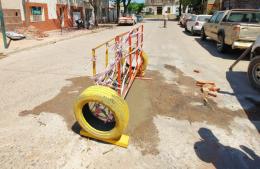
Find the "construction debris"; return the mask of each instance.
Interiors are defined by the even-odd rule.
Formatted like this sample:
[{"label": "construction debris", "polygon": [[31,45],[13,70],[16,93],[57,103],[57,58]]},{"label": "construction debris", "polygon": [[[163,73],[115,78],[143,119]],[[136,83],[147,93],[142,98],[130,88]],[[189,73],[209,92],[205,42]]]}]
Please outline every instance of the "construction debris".
[{"label": "construction debris", "polygon": [[194,69],[193,72],[198,73],[200,73],[200,71],[196,69]]},{"label": "construction debris", "polygon": [[26,37],[22,34],[21,34],[14,32],[8,31],[10,32],[6,32],[6,36],[10,39],[13,40],[20,40],[25,38]]},{"label": "construction debris", "polygon": [[26,36],[26,38],[31,39],[37,39],[42,38],[50,36],[49,35],[45,33],[44,32],[37,29],[37,28],[33,26],[29,26],[27,27],[20,27],[15,30],[15,32],[16,32],[20,34],[22,34]]},{"label": "construction debris", "polygon": [[196,82],[196,86],[202,87],[201,88],[201,90],[203,94],[203,100],[206,102],[208,102],[208,98],[209,96],[216,97],[217,97],[217,92],[221,89],[217,87],[216,86],[214,82],[198,81]]}]

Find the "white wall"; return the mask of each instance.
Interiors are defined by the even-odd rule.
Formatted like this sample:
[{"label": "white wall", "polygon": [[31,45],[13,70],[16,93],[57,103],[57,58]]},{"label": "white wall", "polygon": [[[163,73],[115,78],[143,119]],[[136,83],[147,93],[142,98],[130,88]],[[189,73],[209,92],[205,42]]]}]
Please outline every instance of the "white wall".
[{"label": "white wall", "polygon": [[173,8],[173,14],[177,16],[179,15],[179,6],[178,5],[174,5]]},{"label": "white wall", "polygon": [[169,10],[167,9],[170,8],[170,13],[167,14],[173,14],[173,7],[171,6],[163,6],[163,9],[162,14],[163,14],[167,13],[165,12]]},{"label": "white wall", "polygon": [[[42,3],[47,4],[48,12],[48,18],[51,19],[57,19],[56,7],[57,1],[58,0],[29,0],[29,2],[34,3]],[[62,0],[60,1],[62,2]],[[65,2],[64,0],[63,1]]]},{"label": "white wall", "polygon": [[2,4],[2,8],[5,9],[20,9],[20,4],[22,0],[1,0]]}]

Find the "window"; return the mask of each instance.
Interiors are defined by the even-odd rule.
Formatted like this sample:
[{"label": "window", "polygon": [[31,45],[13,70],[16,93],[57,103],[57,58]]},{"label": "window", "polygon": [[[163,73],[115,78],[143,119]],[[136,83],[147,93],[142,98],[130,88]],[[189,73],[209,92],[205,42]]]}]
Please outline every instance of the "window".
[{"label": "window", "polygon": [[191,19],[192,21],[196,21],[197,16],[195,15],[193,15]]},{"label": "window", "polygon": [[170,13],[171,12],[171,8],[169,6],[167,9],[167,13]]},{"label": "window", "polygon": [[214,14],[211,18],[210,17],[209,23],[214,23],[219,13],[217,12],[215,13]]},{"label": "window", "polygon": [[105,17],[106,15],[106,9],[104,8],[102,8],[102,17]]},{"label": "window", "polygon": [[227,22],[227,19],[228,15],[224,15],[226,16],[222,19],[222,22]]},{"label": "window", "polygon": [[44,15],[44,9],[43,11],[42,7],[38,7],[34,6],[32,7],[31,8],[31,16],[30,18],[31,22],[38,22],[43,21],[45,20]]},{"label": "window", "polygon": [[254,13],[245,12],[241,13],[243,12],[234,12],[232,13],[231,13],[228,19],[228,22],[236,22],[251,23],[260,23],[260,12],[252,12]]},{"label": "window", "polygon": [[205,20],[210,18],[210,16],[199,16],[198,19],[198,21],[205,21]]},{"label": "window", "polygon": [[219,23],[222,18],[223,18],[224,12],[220,12],[217,17],[215,21],[215,23]]},{"label": "window", "polygon": [[252,19],[251,17],[250,23],[260,23],[260,13],[253,13],[252,15]]}]

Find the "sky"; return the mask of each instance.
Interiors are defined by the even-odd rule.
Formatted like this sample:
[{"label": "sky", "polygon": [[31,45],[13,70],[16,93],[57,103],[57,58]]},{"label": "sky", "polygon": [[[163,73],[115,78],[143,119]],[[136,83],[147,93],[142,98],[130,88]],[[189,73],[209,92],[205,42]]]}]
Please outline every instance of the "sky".
[{"label": "sky", "polygon": [[144,3],[144,0],[132,0],[132,2],[143,3]]}]

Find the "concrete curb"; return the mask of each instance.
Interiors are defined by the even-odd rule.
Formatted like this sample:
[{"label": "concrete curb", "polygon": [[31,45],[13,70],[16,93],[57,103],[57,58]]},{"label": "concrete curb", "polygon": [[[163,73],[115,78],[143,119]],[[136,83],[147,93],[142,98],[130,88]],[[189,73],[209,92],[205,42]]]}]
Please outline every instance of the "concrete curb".
[{"label": "concrete curb", "polygon": [[40,47],[45,46],[59,42],[67,40],[76,38],[86,35],[96,33],[98,33],[105,30],[109,29],[113,29],[117,26],[113,26],[109,27],[102,27],[95,30],[92,30],[89,32],[84,33],[72,36],[61,38],[57,40],[53,40],[39,44],[32,46],[25,47],[20,49],[14,50],[13,51],[1,52],[1,56],[0,59],[2,59],[8,56],[9,55],[10,55],[24,51]]}]

